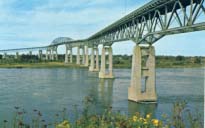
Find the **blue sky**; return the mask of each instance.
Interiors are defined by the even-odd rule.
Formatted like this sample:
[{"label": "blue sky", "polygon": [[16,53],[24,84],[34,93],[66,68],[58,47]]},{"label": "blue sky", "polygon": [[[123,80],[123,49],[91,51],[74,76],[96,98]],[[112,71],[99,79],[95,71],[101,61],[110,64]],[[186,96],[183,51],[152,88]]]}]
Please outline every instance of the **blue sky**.
[{"label": "blue sky", "polygon": [[[101,29],[117,20],[125,15],[141,6],[151,0],[0,0],[0,49],[5,49],[48,45],[54,39],[58,37],[63,36],[70,37],[74,39],[83,39],[88,37]],[[168,36],[160,40],[155,44],[156,48],[156,54],[161,55],[178,55],[195,56],[199,55],[201,56],[205,56],[205,31],[201,32],[198,32],[183,34]],[[130,41],[126,42],[114,43],[113,48],[114,54],[131,54],[134,44]],[[64,47],[60,46],[59,50],[61,54],[64,50]]]}]

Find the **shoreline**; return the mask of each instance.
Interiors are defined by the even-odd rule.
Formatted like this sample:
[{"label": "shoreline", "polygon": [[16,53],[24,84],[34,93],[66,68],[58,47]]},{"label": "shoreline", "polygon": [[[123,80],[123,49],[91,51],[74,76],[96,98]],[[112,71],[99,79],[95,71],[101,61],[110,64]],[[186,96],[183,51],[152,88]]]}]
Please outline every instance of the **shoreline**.
[{"label": "shoreline", "polygon": [[[0,64],[0,68],[88,68],[82,65],[70,64],[66,64],[62,62],[45,62],[47,63],[43,62],[45,63],[26,63],[18,64],[20,63],[4,64]],[[200,64],[196,65],[197,64],[193,65],[166,65],[168,66],[164,65],[163,66],[161,65],[157,65],[156,68],[204,68],[205,66],[205,65],[198,65]],[[129,69],[132,67],[125,65],[119,65],[115,64],[114,66],[113,64],[113,68],[117,69],[121,68],[122,69]]]}]

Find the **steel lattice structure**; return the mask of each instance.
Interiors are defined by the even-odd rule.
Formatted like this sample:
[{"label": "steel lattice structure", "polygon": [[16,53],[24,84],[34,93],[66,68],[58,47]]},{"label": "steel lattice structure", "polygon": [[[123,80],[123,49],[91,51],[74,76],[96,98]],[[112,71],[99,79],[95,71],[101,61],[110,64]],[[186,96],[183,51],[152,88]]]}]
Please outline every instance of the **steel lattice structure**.
[{"label": "steel lattice structure", "polygon": [[114,23],[86,39],[78,40],[73,40],[70,38],[58,38],[54,40],[56,42],[44,47],[24,48],[20,49],[0,50],[0,52],[24,50],[35,49],[41,49],[55,47],[59,45],[68,44],[72,47],[85,45],[90,46],[96,46],[100,44],[107,45],[111,45],[115,42],[131,40],[138,44],[152,44],[161,38],[167,35],[205,30],[205,4],[204,0],[152,0],[152,1],[122,18]]},{"label": "steel lattice structure", "polygon": [[[106,44],[111,42],[115,42],[129,40],[134,40],[137,44],[146,43],[151,44],[155,42],[159,39],[166,35],[181,33],[205,30],[205,11],[204,0],[153,0],[153,1],[140,8],[128,15],[118,21],[92,36],[86,40],[92,44]],[[200,19],[200,15],[203,15],[204,17]]]}]

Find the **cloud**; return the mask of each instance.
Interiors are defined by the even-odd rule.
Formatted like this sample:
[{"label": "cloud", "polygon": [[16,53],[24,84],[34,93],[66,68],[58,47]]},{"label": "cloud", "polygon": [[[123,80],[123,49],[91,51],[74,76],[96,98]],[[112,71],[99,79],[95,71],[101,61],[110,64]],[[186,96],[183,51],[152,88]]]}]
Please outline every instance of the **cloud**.
[{"label": "cloud", "polygon": [[[25,0],[20,1],[16,0],[10,0],[6,1],[1,1],[0,6],[1,7],[0,12],[1,12],[0,25],[1,28],[0,33],[1,34],[0,39],[1,42],[13,42],[15,48],[15,43],[22,42],[26,43],[26,40],[32,46],[41,45],[42,42],[51,42],[55,38],[59,36],[68,36],[77,39],[86,38],[91,35],[113,22],[122,17],[123,13],[122,4],[113,0],[96,1],[90,0],[78,0],[74,1],[62,0],[45,0],[43,3],[39,0],[33,0],[29,1]],[[112,11],[110,11],[110,6],[112,6]]]},{"label": "cloud", "polygon": [[[136,1],[130,0],[70,0],[20,0],[2,0],[0,3],[0,41],[0,45],[1,49],[15,48],[37,46],[44,46],[49,44],[54,39],[58,37],[63,36],[70,37],[76,39],[83,39],[88,37],[114,22],[128,13],[136,9],[151,0],[140,0]],[[133,43],[126,45],[126,50],[122,50],[124,55],[126,52],[131,54]],[[163,50],[159,50],[159,54],[167,53],[167,51]],[[161,43],[156,47],[162,47],[167,48]],[[114,45],[114,49],[120,49],[120,46]],[[122,53],[115,50],[113,50],[117,53]],[[174,48],[177,46],[171,46]]]}]

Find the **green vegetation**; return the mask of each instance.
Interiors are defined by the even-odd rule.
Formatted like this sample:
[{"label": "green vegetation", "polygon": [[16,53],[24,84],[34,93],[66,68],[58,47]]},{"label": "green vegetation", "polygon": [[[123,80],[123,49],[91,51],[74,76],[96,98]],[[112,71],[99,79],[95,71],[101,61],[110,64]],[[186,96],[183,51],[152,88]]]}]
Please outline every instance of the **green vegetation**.
[{"label": "green vegetation", "polygon": [[[59,128],[203,128],[203,122],[200,114],[195,112],[191,112],[191,110],[187,107],[187,103],[183,101],[174,103],[172,113],[172,115],[168,116],[164,113],[161,118],[157,119],[152,113],[148,113],[143,117],[139,112],[133,113],[133,115],[129,117],[118,112],[113,112],[111,106],[107,109],[101,114],[97,114],[93,112],[93,108],[91,107],[94,103],[92,97],[86,97],[84,101],[84,107],[82,112],[79,117],[77,107],[74,107],[74,111],[68,113],[75,115],[75,120],[72,122],[70,122],[66,114],[67,109],[64,109],[58,113],[53,117],[54,121],[48,123],[48,121],[44,119],[43,115],[39,110],[34,109],[32,115],[27,114],[22,108],[22,111],[19,107],[15,107],[15,115],[12,121],[4,120],[3,123],[3,128]],[[32,121],[29,123],[25,120],[29,118],[32,117]]]},{"label": "green vegetation", "polygon": [[[196,67],[204,67],[205,65],[205,57],[198,56],[194,57],[177,56],[156,56],[156,67],[159,68],[178,68],[183,67],[187,68]],[[131,68],[132,60],[132,56],[122,55],[124,56],[118,55],[117,55],[113,57],[113,61],[115,69],[116,68]]]},{"label": "green vegetation", "polygon": [[[7,58],[3,58],[2,54],[1,56],[0,54],[0,68],[41,68],[64,67],[81,67],[75,64],[76,60],[76,56],[73,56],[73,64],[64,64],[64,61],[65,55],[59,55],[58,57],[58,61],[47,61],[45,60],[45,56],[43,56],[44,59],[39,61],[38,56],[32,55],[33,56],[27,55],[22,55],[17,58],[19,59],[15,59],[14,56],[14,55],[7,56]],[[156,56],[156,67],[159,68],[178,68],[182,67],[183,68],[200,67],[204,67],[205,65],[205,57],[198,56],[194,57],[176,56]],[[132,56],[124,55],[115,55],[114,54],[113,59],[114,68],[131,68],[132,60]]]}]

